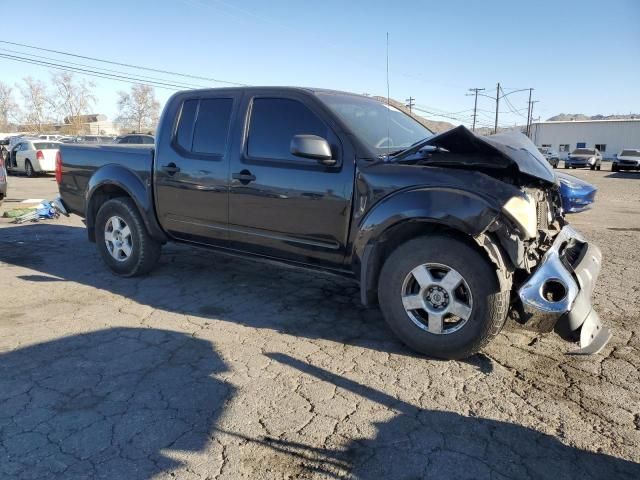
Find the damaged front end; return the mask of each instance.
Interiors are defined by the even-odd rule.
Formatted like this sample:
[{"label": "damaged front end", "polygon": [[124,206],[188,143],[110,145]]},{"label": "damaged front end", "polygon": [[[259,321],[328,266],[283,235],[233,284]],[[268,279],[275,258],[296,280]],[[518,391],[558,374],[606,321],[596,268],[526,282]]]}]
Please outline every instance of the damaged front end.
[{"label": "damaged front end", "polygon": [[521,304],[520,315],[523,322],[542,322],[555,324],[556,331],[566,338],[571,340],[579,338],[580,348],[570,353],[577,354],[594,354],[600,352],[612,337],[608,328],[602,325],[601,320],[591,304],[591,296],[602,265],[602,255],[598,247],[586,241],[582,235],[567,224],[557,235],[533,273],[519,288],[517,293]]},{"label": "damaged front end", "polygon": [[463,127],[458,128],[432,138],[426,144],[438,149],[426,157],[422,156],[420,163],[459,168],[471,168],[480,170],[509,182],[519,189],[519,194],[511,198],[503,207],[503,216],[492,225],[488,232],[498,239],[501,247],[510,261],[512,293],[511,312],[518,322],[535,330],[550,331],[554,329],[565,339],[579,342],[580,347],[571,354],[595,354],[603,349],[611,337],[609,329],[603,325],[590,301],[602,262],[602,254],[597,246],[589,242],[565,221],[560,197],[559,184],[550,166],[528,138],[519,133],[479,137]]}]

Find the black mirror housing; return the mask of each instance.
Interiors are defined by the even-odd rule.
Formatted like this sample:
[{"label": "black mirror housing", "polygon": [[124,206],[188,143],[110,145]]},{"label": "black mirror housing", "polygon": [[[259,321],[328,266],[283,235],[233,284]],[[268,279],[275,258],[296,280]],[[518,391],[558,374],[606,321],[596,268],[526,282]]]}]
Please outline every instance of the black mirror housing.
[{"label": "black mirror housing", "polygon": [[316,160],[325,165],[335,165],[336,161],[333,157],[330,146],[326,139],[315,135],[300,134],[293,137],[290,144],[290,150],[293,155],[304,158]]}]

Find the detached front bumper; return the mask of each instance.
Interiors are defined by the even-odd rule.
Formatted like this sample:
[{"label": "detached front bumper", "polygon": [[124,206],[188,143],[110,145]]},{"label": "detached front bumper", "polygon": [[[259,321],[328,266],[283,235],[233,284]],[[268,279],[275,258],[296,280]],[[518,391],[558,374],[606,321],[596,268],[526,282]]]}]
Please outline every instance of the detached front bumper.
[{"label": "detached front bumper", "polygon": [[580,349],[570,353],[579,354],[594,354],[600,352],[612,337],[608,328],[602,325],[601,320],[591,304],[591,296],[601,267],[602,255],[599,248],[593,244],[587,242],[581,234],[570,226],[565,226],[558,235],[533,274],[519,290],[518,294],[523,306],[524,312],[527,316],[545,316],[565,323],[565,327],[580,339]]}]

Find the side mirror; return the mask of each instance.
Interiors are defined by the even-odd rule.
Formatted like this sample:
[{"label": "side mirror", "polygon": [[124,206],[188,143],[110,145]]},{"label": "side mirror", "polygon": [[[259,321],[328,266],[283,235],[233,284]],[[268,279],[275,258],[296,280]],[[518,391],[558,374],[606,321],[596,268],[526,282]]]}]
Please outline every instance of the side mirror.
[{"label": "side mirror", "polygon": [[292,139],[290,145],[290,152],[296,156],[316,160],[324,165],[329,166],[335,165],[337,163],[335,159],[333,159],[330,146],[326,139],[313,135],[295,135]]}]

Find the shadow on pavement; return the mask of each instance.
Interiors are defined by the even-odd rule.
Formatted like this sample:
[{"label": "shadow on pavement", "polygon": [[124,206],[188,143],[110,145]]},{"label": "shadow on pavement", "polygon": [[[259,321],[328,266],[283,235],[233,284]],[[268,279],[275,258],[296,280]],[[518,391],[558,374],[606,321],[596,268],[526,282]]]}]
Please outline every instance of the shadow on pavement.
[{"label": "shadow on pavement", "polygon": [[163,453],[167,451],[197,452],[205,449],[226,400],[235,390],[213,376],[226,370],[225,365],[209,343],[181,333],[153,329],[115,328],[62,338],[0,355],[0,478],[96,478],[147,479],[181,464]]},{"label": "shadow on pavement", "polygon": [[[160,264],[148,277],[128,279],[114,276],[101,261],[94,245],[87,240],[85,228],[42,223],[3,229],[0,241],[0,261],[32,269],[39,273],[17,277],[41,285],[62,280],[75,282],[112,292],[153,308],[187,315],[205,320],[216,319],[253,327],[269,329],[305,338],[319,338],[391,353],[410,355],[414,354],[397,341],[377,309],[366,309],[360,305],[358,285],[346,279],[273,266],[254,261],[232,258],[202,249],[173,245],[164,246]],[[492,363],[486,356],[478,355],[466,361],[484,373],[492,372]]]},{"label": "shadow on pavement", "polygon": [[628,171],[626,172],[620,171],[616,172],[613,172],[607,175],[606,174],[606,178],[622,179],[636,178],[636,179],[640,178],[640,171]]},{"label": "shadow on pavement", "polygon": [[376,432],[374,439],[352,439],[344,450],[324,449],[276,439],[266,439],[261,442],[276,450],[304,459],[315,459],[315,465],[308,467],[338,478],[347,472],[356,478],[367,479],[502,479],[511,478],[550,479],[640,479],[640,465],[611,456],[583,451],[563,444],[555,438],[522,426],[483,418],[467,417],[452,412],[424,410],[382,392],[283,354],[266,353],[269,358],[316,378],[398,412],[391,420],[375,424]]}]

